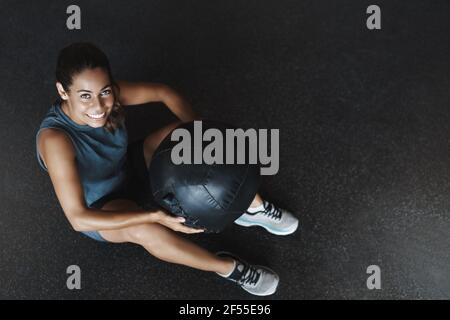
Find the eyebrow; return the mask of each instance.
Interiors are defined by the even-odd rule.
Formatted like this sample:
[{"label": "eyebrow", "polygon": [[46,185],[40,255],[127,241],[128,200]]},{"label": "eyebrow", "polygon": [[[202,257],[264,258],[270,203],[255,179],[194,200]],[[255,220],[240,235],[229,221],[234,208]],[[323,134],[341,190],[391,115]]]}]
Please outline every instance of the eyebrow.
[{"label": "eyebrow", "polygon": [[[76,91],[79,92],[83,92],[81,91],[86,92],[92,93],[92,91],[83,89]],[[107,85],[103,87],[100,91],[102,91],[106,88],[110,86],[111,86],[111,84],[107,84]]]}]

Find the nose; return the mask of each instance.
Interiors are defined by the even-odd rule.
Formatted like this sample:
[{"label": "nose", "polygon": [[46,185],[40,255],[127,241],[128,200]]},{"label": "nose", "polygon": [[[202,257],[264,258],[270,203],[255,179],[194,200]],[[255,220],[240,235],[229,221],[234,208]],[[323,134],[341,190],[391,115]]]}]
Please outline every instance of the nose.
[{"label": "nose", "polygon": [[103,113],[105,108],[104,107],[100,99],[97,99],[96,103],[94,104],[93,102],[93,105],[91,109],[93,113],[98,114],[99,114]]}]

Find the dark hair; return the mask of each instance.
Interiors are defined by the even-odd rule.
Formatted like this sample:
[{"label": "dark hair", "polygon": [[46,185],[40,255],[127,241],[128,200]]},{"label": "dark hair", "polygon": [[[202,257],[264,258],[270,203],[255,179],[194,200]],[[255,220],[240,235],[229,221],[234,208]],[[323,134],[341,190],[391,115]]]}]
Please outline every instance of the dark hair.
[{"label": "dark hair", "polygon": [[[93,69],[98,67],[102,68],[108,73],[112,86],[116,88],[118,93],[120,92],[120,88],[114,80],[111,71],[108,59],[104,53],[101,50],[91,43],[87,42],[77,42],[67,46],[60,51],[58,56],[56,70],[56,81],[60,82],[66,92],[70,92],[69,88],[73,82],[73,77],[87,69]],[[113,89],[114,101],[114,105],[105,125],[105,127],[109,132],[113,132],[117,128],[124,122],[124,113],[123,108],[116,96],[116,93]]]}]

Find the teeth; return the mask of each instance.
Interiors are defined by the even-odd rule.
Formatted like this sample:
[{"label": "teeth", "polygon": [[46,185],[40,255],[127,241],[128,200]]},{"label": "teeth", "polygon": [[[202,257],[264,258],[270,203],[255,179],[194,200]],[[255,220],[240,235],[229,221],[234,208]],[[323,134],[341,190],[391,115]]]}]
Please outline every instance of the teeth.
[{"label": "teeth", "polygon": [[97,119],[104,118],[102,117],[106,114],[104,113],[97,115],[91,114],[87,114],[90,118]]}]

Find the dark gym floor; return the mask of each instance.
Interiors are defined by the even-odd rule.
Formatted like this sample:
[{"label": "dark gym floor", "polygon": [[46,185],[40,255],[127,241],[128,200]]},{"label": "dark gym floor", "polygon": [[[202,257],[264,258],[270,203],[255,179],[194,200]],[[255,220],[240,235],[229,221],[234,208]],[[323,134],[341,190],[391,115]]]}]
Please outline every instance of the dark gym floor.
[{"label": "dark gym floor", "polygon": [[[448,62],[450,55],[450,2],[446,0],[375,1],[381,7],[382,29],[371,31],[366,28],[366,8],[373,2],[355,0],[189,1],[76,1],[82,11],[82,30],[69,31],[66,27],[68,1],[0,1],[1,85],[0,196],[0,299],[110,299],[257,299],[215,275],[159,261],[137,246],[98,243],[72,230],[59,206],[48,175],[38,167],[35,151],[35,132],[56,95],[54,72],[58,50],[74,41],[91,41],[106,52],[117,80],[165,82],[183,93],[203,117],[220,119],[244,128],[280,128],[280,169],[278,175],[265,177],[261,193],[268,199],[294,212],[300,218],[300,229],[293,235],[285,237],[272,235],[261,229],[232,226],[221,234],[187,236],[210,250],[230,250],[252,262],[271,266],[281,277],[280,287],[273,299],[450,299],[450,68]],[[175,119],[161,103],[128,107],[127,122],[132,141]],[[74,264],[80,266],[82,273],[82,291],[66,289],[66,267]],[[366,267],[377,264],[381,270],[382,290],[368,290]]]}]

